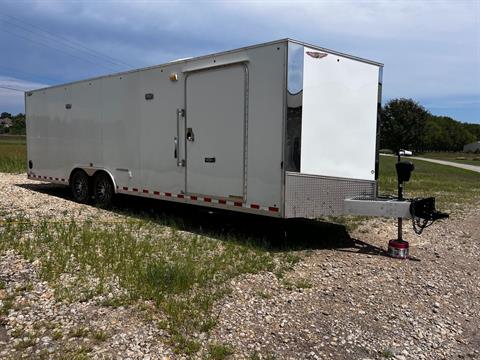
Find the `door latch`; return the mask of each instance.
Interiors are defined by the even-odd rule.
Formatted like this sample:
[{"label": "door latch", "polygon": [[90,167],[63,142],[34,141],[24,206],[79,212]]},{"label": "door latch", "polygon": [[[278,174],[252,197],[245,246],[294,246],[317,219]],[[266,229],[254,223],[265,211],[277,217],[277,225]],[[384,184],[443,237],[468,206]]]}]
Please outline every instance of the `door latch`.
[{"label": "door latch", "polygon": [[193,142],[195,138],[192,128],[187,128],[186,137],[187,141],[189,141]]}]

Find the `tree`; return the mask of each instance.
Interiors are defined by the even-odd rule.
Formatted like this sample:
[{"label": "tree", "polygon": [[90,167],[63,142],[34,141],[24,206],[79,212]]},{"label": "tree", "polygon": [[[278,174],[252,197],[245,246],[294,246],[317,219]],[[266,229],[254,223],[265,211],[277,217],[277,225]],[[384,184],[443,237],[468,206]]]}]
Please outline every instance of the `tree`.
[{"label": "tree", "polygon": [[427,119],[425,131],[425,135],[423,141],[423,149],[421,150],[428,151],[437,151],[445,149],[446,143],[445,139],[446,135],[442,126],[439,121],[436,121],[435,117],[431,116]]},{"label": "tree", "polygon": [[444,148],[439,150],[454,151],[459,151],[463,150],[464,145],[475,141],[476,137],[471,133],[459,122],[449,117],[443,116],[434,116],[434,121],[438,121],[444,130],[444,138],[445,144]]},{"label": "tree", "polygon": [[480,141],[480,124],[466,123],[462,123],[463,127],[475,136],[476,140]]},{"label": "tree", "polygon": [[381,113],[380,130],[380,138],[381,148],[387,148],[396,152],[401,149],[418,150],[422,150],[426,123],[431,114],[414,100],[401,98],[402,99],[394,99],[388,102],[383,108]]},{"label": "tree", "polygon": [[13,117],[12,118],[12,125],[10,129],[10,134],[22,135],[26,134],[26,128],[25,115],[21,113],[20,113]]},{"label": "tree", "polygon": [[2,112],[0,115],[0,119],[9,118],[13,117],[12,116],[10,113],[6,112]]}]

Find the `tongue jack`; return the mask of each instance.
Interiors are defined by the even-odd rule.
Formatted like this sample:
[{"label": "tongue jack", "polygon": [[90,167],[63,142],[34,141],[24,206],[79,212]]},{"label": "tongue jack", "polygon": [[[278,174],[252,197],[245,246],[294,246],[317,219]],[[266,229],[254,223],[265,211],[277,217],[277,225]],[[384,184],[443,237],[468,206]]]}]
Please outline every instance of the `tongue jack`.
[{"label": "tongue jack", "polygon": [[[388,246],[388,253],[391,257],[403,259],[407,259],[409,255],[409,243],[403,239],[403,220],[400,216],[398,219],[397,232],[397,239],[390,240]],[[404,183],[410,181],[411,174],[414,169],[413,163],[409,161],[401,161],[400,150],[398,153],[398,160],[396,164],[396,168],[398,184],[398,201],[404,201],[403,192]]]}]

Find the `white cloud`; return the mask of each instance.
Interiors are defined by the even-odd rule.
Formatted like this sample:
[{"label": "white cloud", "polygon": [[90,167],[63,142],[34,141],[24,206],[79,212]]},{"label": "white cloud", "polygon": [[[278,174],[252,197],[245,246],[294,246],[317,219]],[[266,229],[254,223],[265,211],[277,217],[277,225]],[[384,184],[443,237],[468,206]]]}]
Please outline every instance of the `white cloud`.
[{"label": "white cloud", "polygon": [[[38,0],[27,5],[18,5],[16,10],[5,11],[21,17],[28,16],[30,23],[40,22],[51,30],[66,37],[76,39],[89,46],[109,55],[140,66],[162,63],[172,59],[210,53],[285,37],[289,37],[385,63],[384,90],[385,97],[441,98],[465,96],[480,96],[480,1],[442,0],[418,1],[281,1],[266,0],[246,1],[141,1],[63,2]],[[45,74],[56,73],[59,78],[76,79],[89,76],[101,67],[73,59],[59,60],[59,54],[51,51],[51,57],[37,60],[38,56],[29,56],[33,68],[41,66],[47,70]]]},{"label": "white cloud", "polygon": [[[25,91],[36,89],[48,86],[44,84],[33,82],[26,81],[14,78],[0,76],[0,109],[7,109],[12,112],[24,112],[24,94],[22,91]],[[22,90],[18,91],[11,89]]]},{"label": "white cloud", "polygon": [[[386,94],[406,96],[444,96],[462,93],[480,93],[480,1],[425,1],[244,1],[224,2],[220,1],[200,2],[128,2],[124,3],[92,2],[72,5],[64,4],[64,12],[77,11],[77,19],[101,23],[106,26],[123,28],[129,33],[155,38],[155,33],[159,34],[158,41],[150,46],[146,46],[130,51],[136,44],[132,43],[109,45],[117,53],[137,53],[144,63],[156,63],[194,54],[187,52],[201,33],[204,37],[204,43],[217,43],[215,50],[227,50],[217,45],[231,43],[244,45],[286,37],[290,37],[385,62],[386,84]],[[174,54],[172,50],[161,49],[165,45],[172,46],[172,39],[179,34],[183,34],[179,41],[185,41],[190,36],[192,43],[185,45],[182,53]],[[223,45],[229,48],[235,46]]]},{"label": "white cloud", "polygon": [[0,76],[0,86],[10,87],[19,89],[23,91],[26,91],[40,88],[48,86],[42,83],[32,82],[19,79],[10,77]]}]

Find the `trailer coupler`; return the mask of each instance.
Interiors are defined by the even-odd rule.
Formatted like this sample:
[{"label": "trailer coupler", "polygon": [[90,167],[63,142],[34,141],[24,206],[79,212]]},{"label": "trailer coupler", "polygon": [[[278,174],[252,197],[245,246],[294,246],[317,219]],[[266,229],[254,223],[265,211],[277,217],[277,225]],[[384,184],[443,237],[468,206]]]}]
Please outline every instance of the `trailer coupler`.
[{"label": "trailer coupler", "polygon": [[439,211],[435,209],[435,197],[429,197],[427,198],[417,198],[411,200],[410,209],[410,213],[412,220],[413,228],[416,234],[420,235],[426,227],[428,227],[438,220],[448,218],[449,214]]}]

